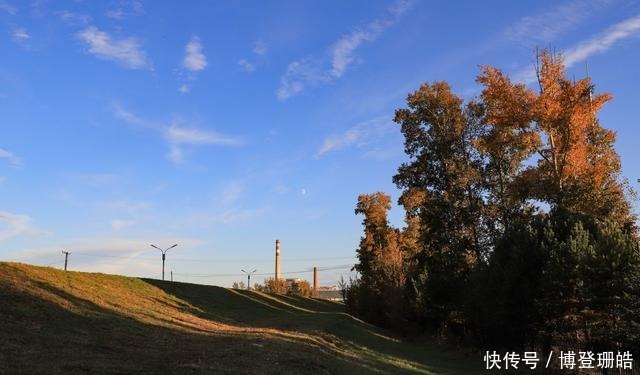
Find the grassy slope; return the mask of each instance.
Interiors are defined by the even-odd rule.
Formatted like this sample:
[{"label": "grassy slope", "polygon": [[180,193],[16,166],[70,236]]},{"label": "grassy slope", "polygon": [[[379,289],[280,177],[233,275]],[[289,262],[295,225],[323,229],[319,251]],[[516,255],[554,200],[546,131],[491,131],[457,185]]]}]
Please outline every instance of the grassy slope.
[{"label": "grassy slope", "polygon": [[325,301],[234,290],[216,287],[99,274],[72,272],[13,263],[0,263],[0,374],[73,374],[78,373],[161,374],[242,373],[268,374],[305,373],[376,373],[468,374],[479,373],[483,365],[481,358],[465,358],[458,353],[442,351],[433,345],[401,342],[385,331],[362,322],[343,312],[342,305]]}]

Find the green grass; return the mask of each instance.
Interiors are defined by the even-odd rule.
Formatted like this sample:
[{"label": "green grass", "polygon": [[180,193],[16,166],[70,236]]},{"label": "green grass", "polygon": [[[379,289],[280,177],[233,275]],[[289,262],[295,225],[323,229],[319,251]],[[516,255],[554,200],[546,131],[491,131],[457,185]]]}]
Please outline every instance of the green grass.
[{"label": "green grass", "polygon": [[473,374],[482,372],[484,365],[481,355],[466,356],[459,351],[447,350],[428,342],[403,342],[389,332],[363,322],[344,312],[341,304],[320,300],[235,290],[216,287],[91,273],[69,272],[14,263],[0,263],[0,374],[236,374],[240,373],[271,374],[346,374],[393,373],[404,374]]}]

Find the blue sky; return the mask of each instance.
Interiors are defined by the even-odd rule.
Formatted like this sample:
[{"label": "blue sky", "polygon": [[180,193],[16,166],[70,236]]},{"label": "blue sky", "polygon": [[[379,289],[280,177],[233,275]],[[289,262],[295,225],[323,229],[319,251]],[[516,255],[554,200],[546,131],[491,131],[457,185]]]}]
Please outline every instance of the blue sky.
[{"label": "blue sky", "polygon": [[[399,196],[390,179],[404,158],[400,129],[390,121],[408,93],[426,81],[447,80],[461,96],[469,99],[480,92],[474,80],[480,64],[497,66],[522,82],[530,83],[536,45],[563,52],[572,75],[583,77],[587,66],[598,91],[611,92],[615,98],[601,113],[602,124],[618,132],[617,149],[622,157],[624,175],[638,188],[638,88],[640,84],[640,2],[619,0],[513,2],[501,1],[447,3],[428,1],[275,2],[63,1],[31,1],[0,0],[0,259],[61,267],[63,249],[71,252],[71,269],[153,277],[160,277],[160,253],[148,245],[180,245],[168,253],[167,271],[173,270],[177,280],[224,285],[243,278],[240,269],[257,269],[258,275],[273,272],[274,240],[282,240],[283,272],[311,280],[310,267],[335,268],[320,272],[322,285],[335,284],[339,274],[348,274],[361,233],[361,218],[354,215],[355,202],[359,193],[382,191]],[[392,223],[401,227],[403,214],[396,206],[391,213]]]}]

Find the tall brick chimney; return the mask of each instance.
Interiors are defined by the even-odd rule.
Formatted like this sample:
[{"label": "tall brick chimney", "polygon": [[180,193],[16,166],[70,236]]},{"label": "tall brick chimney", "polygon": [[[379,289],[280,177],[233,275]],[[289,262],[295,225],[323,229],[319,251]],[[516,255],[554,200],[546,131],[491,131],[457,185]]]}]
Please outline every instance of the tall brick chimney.
[{"label": "tall brick chimney", "polygon": [[281,274],[280,267],[280,240],[276,240],[275,245],[275,249],[276,253],[275,258],[275,279],[276,281],[280,279],[280,272]]},{"label": "tall brick chimney", "polygon": [[318,281],[318,271],[317,267],[314,266],[313,269],[313,297],[317,298],[318,296],[318,286],[319,288]]}]

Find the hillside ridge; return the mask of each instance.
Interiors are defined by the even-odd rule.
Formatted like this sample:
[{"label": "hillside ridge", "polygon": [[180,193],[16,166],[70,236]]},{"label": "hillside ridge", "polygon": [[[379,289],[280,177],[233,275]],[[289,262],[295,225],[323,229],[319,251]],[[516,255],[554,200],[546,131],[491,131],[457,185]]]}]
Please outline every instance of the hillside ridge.
[{"label": "hillside ridge", "polygon": [[0,339],[0,374],[71,374],[90,373],[94,374],[255,373],[265,374],[332,373],[434,373],[469,374],[481,369],[482,363],[460,357],[460,352],[445,351],[427,343],[406,343],[388,332],[364,322],[344,312],[342,304],[328,301],[193,284],[145,279],[97,273],[67,272],[48,267],[40,267],[17,263],[0,262]]}]

